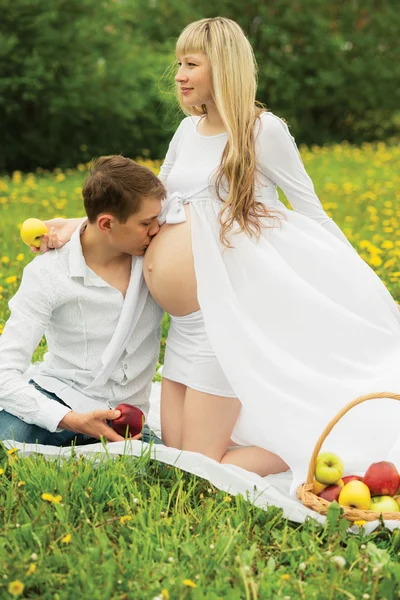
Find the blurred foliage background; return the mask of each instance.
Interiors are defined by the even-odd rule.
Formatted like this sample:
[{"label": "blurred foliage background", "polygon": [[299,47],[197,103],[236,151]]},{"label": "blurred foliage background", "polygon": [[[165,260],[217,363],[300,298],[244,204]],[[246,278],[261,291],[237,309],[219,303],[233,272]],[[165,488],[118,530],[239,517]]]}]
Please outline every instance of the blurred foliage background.
[{"label": "blurred foliage background", "polygon": [[121,153],[133,157],[163,158],[172,133],[182,117],[174,104],[173,79],[174,43],[181,30],[191,21],[210,16],[226,16],[239,22],[246,32],[254,48],[259,67],[258,99],[287,120],[299,143],[319,145],[344,140],[356,143],[398,136],[400,132],[400,14],[398,0],[266,0],[217,0],[108,0],[0,0],[0,120],[1,124],[0,171],[74,166],[100,154]]}]

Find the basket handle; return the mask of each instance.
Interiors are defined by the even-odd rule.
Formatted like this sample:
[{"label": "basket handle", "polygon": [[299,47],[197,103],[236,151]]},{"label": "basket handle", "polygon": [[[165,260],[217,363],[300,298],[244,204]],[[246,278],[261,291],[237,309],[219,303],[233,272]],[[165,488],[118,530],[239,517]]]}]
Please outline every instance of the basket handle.
[{"label": "basket handle", "polygon": [[340,412],[330,421],[320,436],[316,444],[310,460],[307,478],[307,484],[311,484],[313,481],[316,463],[318,455],[324,441],[338,421],[351,409],[357,405],[370,400],[381,398],[400,400],[400,394],[396,394],[388,392],[383,392],[379,393],[375,393],[361,396],[352,401],[342,408]]}]

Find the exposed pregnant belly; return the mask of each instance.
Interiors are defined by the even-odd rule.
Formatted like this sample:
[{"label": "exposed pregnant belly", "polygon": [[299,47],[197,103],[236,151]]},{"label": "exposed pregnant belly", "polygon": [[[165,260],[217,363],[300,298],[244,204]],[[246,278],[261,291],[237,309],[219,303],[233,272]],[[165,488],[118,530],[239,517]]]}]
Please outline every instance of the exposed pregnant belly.
[{"label": "exposed pregnant belly", "polygon": [[189,206],[185,205],[185,210],[187,218],[186,222],[179,224],[164,224],[157,235],[153,239],[145,254],[144,261],[144,276],[151,294],[156,301],[165,311],[174,316],[183,316],[199,309],[197,298],[197,289],[193,258],[191,235]]}]

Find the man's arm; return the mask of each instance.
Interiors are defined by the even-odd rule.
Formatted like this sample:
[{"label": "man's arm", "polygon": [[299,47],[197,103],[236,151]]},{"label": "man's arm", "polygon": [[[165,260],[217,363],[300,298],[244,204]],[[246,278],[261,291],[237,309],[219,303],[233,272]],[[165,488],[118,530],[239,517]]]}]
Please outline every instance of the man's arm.
[{"label": "man's arm", "polygon": [[57,428],[59,423],[70,409],[42,394],[26,381],[24,374],[30,364],[31,358],[45,331],[51,317],[55,299],[48,273],[34,262],[27,266],[24,270],[20,288],[10,302],[11,315],[0,338],[0,405],[3,409],[19,418],[26,423],[34,424],[54,432]]},{"label": "man's arm", "polygon": [[[110,410],[96,410],[84,414],[78,413],[39,392],[36,388],[28,383],[24,374],[30,364],[31,358],[49,323],[54,309],[57,305],[57,287],[49,272],[39,267],[37,263],[30,263],[24,271],[20,288],[10,302],[11,315],[0,338],[0,407],[29,424],[34,424],[53,432],[59,427],[75,432],[89,435],[97,439],[103,436],[110,441],[121,441],[125,439],[107,425],[106,420],[112,420],[120,416],[120,411]],[[140,439],[141,434],[133,438]]]}]

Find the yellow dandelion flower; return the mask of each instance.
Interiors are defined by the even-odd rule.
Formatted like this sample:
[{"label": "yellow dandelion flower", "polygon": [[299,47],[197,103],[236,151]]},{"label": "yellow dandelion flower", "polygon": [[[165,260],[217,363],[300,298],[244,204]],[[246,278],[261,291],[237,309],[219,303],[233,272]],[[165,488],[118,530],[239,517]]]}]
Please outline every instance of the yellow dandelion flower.
[{"label": "yellow dandelion flower", "polygon": [[8,586],[8,592],[12,595],[16,597],[16,596],[20,596],[23,592],[25,587],[23,583],[18,580],[17,580],[10,582]]},{"label": "yellow dandelion flower", "polygon": [[392,249],[394,247],[394,243],[390,240],[386,240],[382,243],[381,247],[385,249]]},{"label": "yellow dandelion flower", "polygon": [[224,502],[230,502],[232,501],[232,497],[228,496],[227,496],[225,497],[224,498]]},{"label": "yellow dandelion flower", "polygon": [[52,494],[48,493],[43,493],[41,497],[44,500],[50,503],[55,503],[57,504],[61,502],[62,501],[62,497],[61,495],[53,496]]},{"label": "yellow dandelion flower", "polygon": [[186,586],[188,587],[195,588],[197,587],[197,584],[191,580],[190,579],[186,579],[181,583]]},{"label": "yellow dandelion flower", "polygon": [[170,600],[170,596],[168,590],[166,589],[162,589],[161,591],[161,595],[163,599],[164,600]]},{"label": "yellow dandelion flower", "polygon": [[392,267],[396,262],[396,258],[392,258],[385,262],[384,267],[386,269]]},{"label": "yellow dandelion flower", "polygon": [[19,253],[16,258],[17,261],[21,261],[24,260],[24,255],[23,253]]},{"label": "yellow dandelion flower", "polygon": [[60,173],[55,177],[56,181],[60,182],[64,181],[66,177],[65,176],[63,173]]},{"label": "yellow dandelion flower", "polygon": [[0,469],[0,474],[1,476],[4,472],[4,471],[1,467]]},{"label": "yellow dandelion flower", "polygon": [[3,262],[1,263],[7,264],[11,261],[10,260],[8,256],[2,256],[1,261]]},{"label": "yellow dandelion flower", "polygon": [[5,279],[5,282],[8,284],[12,284],[16,282],[17,280],[17,276],[13,275],[14,276],[10,276]]},{"label": "yellow dandelion flower", "polygon": [[366,521],[364,520],[357,520],[353,522],[355,523],[354,524],[359,526],[361,527],[365,525],[366,523]]},{"label": "yellow dandelion flower", "polygon": [[22,487],[26,485],[26,482],[24,481],[19,481],[17,485],[18,487]]},{"label": "yellow dandelion flower", "polygon": [[66,536],[62,538],[61,542],[65,544],[69,544],[71,540],[71,534],[67,534]]},{"label": "yellow dandelion flower", "polygon": [[132,519],[132,516],[130,515],[123,515],[125,516],[121,516],[119,522],[120,520],[120,524],[124,524]]},{"label": "yellow dandelion flower", "polygon": [[289,574],[285,574],[281,575],[281,580],[285,581],[289,581],[291,579],[291,575]]},{"label": "yellow dandelion flower", "polygon": [[378,256],[375,254],[374,254],[370,257],[369,262],[369,264],[372,266],[378,267],[382,265],[382,259]]},{"label": "yellow dandelion flower", "polygon": [[35,563],[31,563],[29,566],[28,571],[27,569],[26,575],[28,576],[32,574],[36,571],[37,565]]},{"label": "yellow dandelion flower", "polygon": [[18,452],[18,448],[14,447],[10,449],[7,452],[8,455],[10,455],[14,454]]}]

